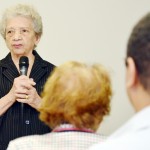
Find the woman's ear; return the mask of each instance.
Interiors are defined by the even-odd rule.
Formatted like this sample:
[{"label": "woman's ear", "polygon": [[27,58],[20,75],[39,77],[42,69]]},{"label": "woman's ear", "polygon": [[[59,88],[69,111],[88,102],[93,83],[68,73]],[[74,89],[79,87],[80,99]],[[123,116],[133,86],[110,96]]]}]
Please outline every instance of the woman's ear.
[{"label": "woman's ear", "polygon": [[35,45],[37,46],[41,38],[41,36],[40,35],[36,35]]},{"label": "woman's ear", "polygon": [[134,58],[128,57],[127,60],[126,75],[126,84],[127,88],[130,88],[136,85],[137,81],[137,72],[134,60],[132,59]]}]

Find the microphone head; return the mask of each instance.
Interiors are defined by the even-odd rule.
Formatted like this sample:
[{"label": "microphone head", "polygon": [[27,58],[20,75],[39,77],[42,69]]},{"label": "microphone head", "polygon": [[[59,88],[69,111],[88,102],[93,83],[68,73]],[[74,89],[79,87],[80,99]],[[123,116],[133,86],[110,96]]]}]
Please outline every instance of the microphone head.
[{"label": "microphone head", "polygon": [[19,63],[20,75],[27,75],[28,65],[29,67],[29,62],[28,57],[24,56],[20,57]]},{"label": "microphone head", "polygon": [[20,69],[23,65],[24,66],[28,67],[29,66],[29,62],[28,57],[24,56],[22,56],[21,58],[20,56],[19,65]]}]

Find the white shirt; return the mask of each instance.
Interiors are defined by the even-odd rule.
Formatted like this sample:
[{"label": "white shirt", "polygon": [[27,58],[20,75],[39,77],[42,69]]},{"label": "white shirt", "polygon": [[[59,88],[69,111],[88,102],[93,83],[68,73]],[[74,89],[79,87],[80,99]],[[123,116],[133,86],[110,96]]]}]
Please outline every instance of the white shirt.
[{"label": "white shirt", "polygon": [[148,106],[136,114],[122,127],[109,137],[105,142],[96,144],[89,148],[89,150],[150,150],[150,106]]}]

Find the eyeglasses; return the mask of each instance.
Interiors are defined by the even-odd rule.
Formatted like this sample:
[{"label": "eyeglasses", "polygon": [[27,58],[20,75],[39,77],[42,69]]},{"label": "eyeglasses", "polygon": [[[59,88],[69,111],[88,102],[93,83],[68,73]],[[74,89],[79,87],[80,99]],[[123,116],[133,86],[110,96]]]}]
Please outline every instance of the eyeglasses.
[{"label": "eyeglasses", "polygon": [[21,28],[17,29],[13,28],[7,28],[5,32],[6,37],[11,37],[15,35],[16,34],[18,34],[24,36],[28,35],[31,31],[32,32],[33,31],[29,28]]}]

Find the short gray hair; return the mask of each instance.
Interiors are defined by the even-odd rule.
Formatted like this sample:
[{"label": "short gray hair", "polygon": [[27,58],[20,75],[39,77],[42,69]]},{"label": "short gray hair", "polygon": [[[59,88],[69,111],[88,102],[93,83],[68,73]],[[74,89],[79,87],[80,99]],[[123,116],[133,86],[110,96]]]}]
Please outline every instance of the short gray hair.
[{"label": "short gray hair", "polygon": [[35,33],[39,36],[41,36],[43,32],[42,18],[41,17],[37,11],[33,7],[33,6],[25,4],[18,4],[16,5],[5,10],[5,11],[2,17],[0,27],[0,32],[3,38],[5,39],[5,35],[6,25],[7,20],[12,17],[20,16],[28,18],[31,18],[33,22],[33,26]]}]

